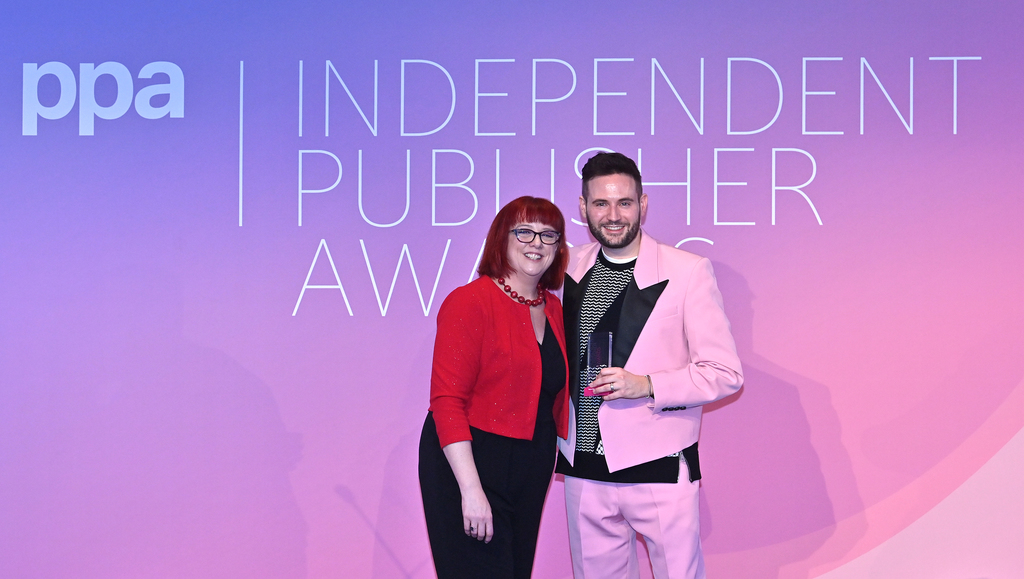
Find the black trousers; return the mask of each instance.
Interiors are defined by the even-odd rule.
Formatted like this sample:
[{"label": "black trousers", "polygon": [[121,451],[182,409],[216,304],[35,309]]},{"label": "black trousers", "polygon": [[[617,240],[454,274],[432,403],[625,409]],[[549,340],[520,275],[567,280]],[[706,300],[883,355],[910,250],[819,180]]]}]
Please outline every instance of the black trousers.
[{"label": "black trousers", "polygon": [[542,510],[552,476],[556,454],[554,423],[538,423],[533,440],[514,439],[471,428],[474,458],[484,491],[490,504],[494,523],[493,539],[489,544],[468,536],[464,532],[460,489],[449,464],[441,448],[432,414],[428,413],[421,435],[419,450],[419,477],[430,544],[438,579],[468,578],[527,579],[531,576]]}]

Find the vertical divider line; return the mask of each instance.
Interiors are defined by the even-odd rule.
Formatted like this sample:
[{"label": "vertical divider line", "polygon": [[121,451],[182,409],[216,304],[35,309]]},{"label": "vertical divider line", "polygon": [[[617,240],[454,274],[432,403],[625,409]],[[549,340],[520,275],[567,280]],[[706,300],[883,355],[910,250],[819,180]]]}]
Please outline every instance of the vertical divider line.
[{"label": "vertical divider line", "polygon": [[243,226],[243,131],[244,78],[244,61],[240,61],[239,72],[239,131],[238,138],[239,146],[238,153],[239,157],[238,172],[238,223],[239,227]]}]

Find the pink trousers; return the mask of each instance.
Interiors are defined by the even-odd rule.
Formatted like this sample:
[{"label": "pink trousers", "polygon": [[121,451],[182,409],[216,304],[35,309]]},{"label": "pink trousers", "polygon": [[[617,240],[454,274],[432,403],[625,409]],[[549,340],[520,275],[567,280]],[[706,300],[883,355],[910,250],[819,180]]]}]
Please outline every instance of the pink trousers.
[{"label": "pink trousers", "polygon": [[630,484],[601,482],[565,476],[565,490],[571,553],[575,579],[635,579],[639,576],[635,534],[640,533],[645,539],[656,579],[705,579],[704,563],[700,544],[699,521],[699,481],[691,483],[684,474],[678,483],[648,483]]}]

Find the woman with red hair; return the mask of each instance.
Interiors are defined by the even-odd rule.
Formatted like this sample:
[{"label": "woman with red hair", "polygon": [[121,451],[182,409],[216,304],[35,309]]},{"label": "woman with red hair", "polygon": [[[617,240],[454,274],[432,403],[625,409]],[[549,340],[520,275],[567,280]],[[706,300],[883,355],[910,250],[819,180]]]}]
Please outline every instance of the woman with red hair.
[{"label": "woman with red hair", "polygon": [[568,413],[567,369],[561,303],[550,291],[560,289],[568,260],[563,217],[555,204],[540,198],[520,197],[501,209],[490,226],[476,280],[451,292],[438,311],[430,392],[430,407],[420,439],[419,475],[430,544],[438,578],[527,578],[531,575],[543,503],[553,473],[556,436],[567,437]]}]

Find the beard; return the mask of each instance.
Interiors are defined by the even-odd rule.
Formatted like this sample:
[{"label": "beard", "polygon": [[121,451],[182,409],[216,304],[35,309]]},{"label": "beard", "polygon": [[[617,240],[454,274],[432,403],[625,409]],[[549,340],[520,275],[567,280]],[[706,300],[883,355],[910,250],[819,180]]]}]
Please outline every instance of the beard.
[{"label": "beard", "polygon": [[593,236],[600,242],[602,246],[611,249],[619,249],[627,246],[634,241],[638,234],[640,229],[640,219],[633,222],[606,222],[602,225],[626,225],[623,236],[618,241],[613,241],[606,237],[600,226],[603,224],[596,224],[590,219],[588,213],[587,218],[588,227]]}]

